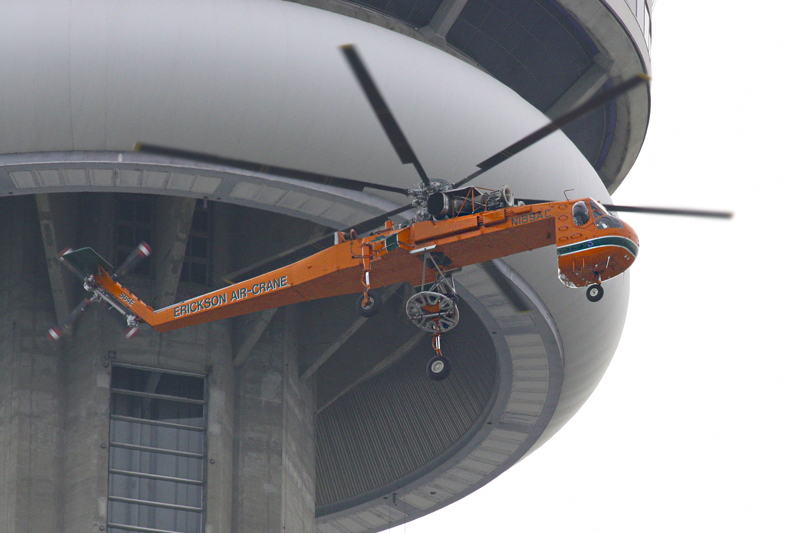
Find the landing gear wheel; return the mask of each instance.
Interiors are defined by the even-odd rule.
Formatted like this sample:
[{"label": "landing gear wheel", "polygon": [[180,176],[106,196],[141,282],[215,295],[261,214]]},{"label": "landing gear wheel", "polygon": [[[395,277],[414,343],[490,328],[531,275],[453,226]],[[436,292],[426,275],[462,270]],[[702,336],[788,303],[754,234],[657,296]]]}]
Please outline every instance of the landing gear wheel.
[{"label": "landing gear wheel", "polygon": [[459,320],[459,314],[456,303],[453,299],[440,293],[429,291],[424,291],[411,296],[406,305],[406,311],[407,315],[414,325],[429,333],[446,333],[457,325]]},{"label": "landing gear wheel", "polygon": [[448,359],[440,354],[430,359],[427,364],[427,373],[429,378],[434,381],[440,381],[446,379],[451,370],[451,365]]},{"label": "landing gear wheel", "polygon": [[587,299],[591,302],[597,302],[602,298],[604,294],[604,290],[601,285],[597,284],[592,284],[594,285],[589,286],[586,292]]},{"label": "landing gear wheel", "polygon": [[358,313],[363,317],[370,318],[376,316],[379,312],[382,306],[382,299],[371,294],[368,294],[368,304],[364,306],[364,296],[360,294],[356,302],[356,308]]}]

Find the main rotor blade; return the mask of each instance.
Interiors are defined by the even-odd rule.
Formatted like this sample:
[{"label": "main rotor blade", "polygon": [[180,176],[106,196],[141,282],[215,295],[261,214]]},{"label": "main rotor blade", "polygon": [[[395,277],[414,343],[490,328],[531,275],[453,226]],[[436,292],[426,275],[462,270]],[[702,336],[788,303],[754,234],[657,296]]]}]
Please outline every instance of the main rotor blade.
[{"label": "main rotor blade", "polygon": [[503,274],[498,264],[500,260],[490,260],[479,265],[493,281],[500,291],[504,293],[518,312],[527,312],[533,310],[528,301],[519,288],[512,283],[509,277]]},{"label": "main rotor blade", "polygon": [[369,188],[407,195],[407,190],[402,188],[345,178],[319,174],[315,173],[235,159],[151,144],[137,143],[133,151],[176,158],[234,168],[247,171],[273,175],[361,191],[365,188]]},{"label": "main rotor blade", "polygon": [[525,149],[556,131],[582,117],[596,108],[648,81],[650,78],[644,74],[640,74],[609,90],[595,96],[544,126],[489,158],[478,164],[479,170],[454,184],[453,188],[458,188]]},{"label": "main rotor blade", "polygon": [[349,227],[341,231],[348,231],[351,229],[355,230],[357,234],[360,234],[374,229],[383,225],[385,221],[394,216],[413,208],[415,204],[407,204],[376,216]]},{"label": "main rotor blade", "polygon": [[517,202],[521,202],[526,205],[531,205],[547,203],[551,203],[553,201],[551,200],[531,199],[527,199],[515,198],[516,203]]},{"label": "main rotor blade", "polygon": [[[705,209],[682,209],[671,207],[645,207],[633,205],[603,204],[607,211],[611,211],[623,213],[644,213],[650,215],[671,215],[687,217],[726,218],[733,218],[733,214],[729,211],[712,211]],[[553,200],[527,200],[523,198],[517,198],[517,202],[521,202],[526,205],[543,204],[551,202]]]},{"label": "main rotor blade", "polygon": [[649,207],[631,206],[612,204],[602,204],[608,211],[666,215],[683,216],[700,217],[730,219],[734,216],[732,212],[671,208]]},{"label": "main rotor blade", "polygon": [[[316,239],[301,244],[243,268],[225,275],[222,281],[233,282],[242,275],[258,269],[267,272],[298,261],[332,246],[335,232],[331,232]],[[391,217],[413,208],[413,204],[408,204],[395,209],[349,227],[341,231],[348,233],[352,228],[358,234],[374,229],[382,225]]]},{"label": "main rotor blade", "polygon": [[420,176],[425,185],[429,185],[430,181],[421,164],[396,121],[362,60],[352,44],[340,46],[351,68],[390,141],[403,164],[412,163]]},{"label": "main rotor blade", "polygon": [[[646,207],[642,206],[633,206],[613,204],[603,204],[606,210],[617,212],[627,212],[649,214],[700,217],[729,219],[733,217],[733,213],[729,212],[709,210],[701,210],[678,208]],[[527,199],[516,198],[526,205],[542,204],[551,202],[551,200]]]}]

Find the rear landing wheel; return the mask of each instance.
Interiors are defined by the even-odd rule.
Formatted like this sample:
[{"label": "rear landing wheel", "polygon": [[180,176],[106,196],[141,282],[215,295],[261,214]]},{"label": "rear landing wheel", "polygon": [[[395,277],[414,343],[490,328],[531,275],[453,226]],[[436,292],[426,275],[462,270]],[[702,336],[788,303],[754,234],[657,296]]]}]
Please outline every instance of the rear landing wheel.
[{"label": "rear landing wheel", "polygon": [[431,380],[438,381],[444,380],[449,374],[451,370],[451,365],[448,359],[440,354],[430,359],[427,364],[427,372],[428,376]]},{"label": "rear landing wheel", "polygon": [[367,305],[364,305],[364,296],[359,294],[356,304],[356,309],[361,316],[368,318],[376,316],[379,312],[382,306],[382,299],[370,293],[368,296],[368,301]]},{"label": "rear landing wheel", "polygon": [[589,286],[586,292],[587,299],[591,302],[596,302],[603,298],[604,290],[601,285],[597,284],[592,284],[594,285]]}]

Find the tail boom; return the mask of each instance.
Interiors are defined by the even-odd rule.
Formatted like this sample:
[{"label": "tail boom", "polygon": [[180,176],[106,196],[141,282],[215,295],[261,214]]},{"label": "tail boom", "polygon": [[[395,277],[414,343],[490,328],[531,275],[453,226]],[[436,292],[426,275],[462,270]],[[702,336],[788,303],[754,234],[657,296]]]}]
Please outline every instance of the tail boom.
[{"label": "tail boom", "polygon": [[363,290],[360,279],[361,260],[353,256],[348,242],[320,252],[309,258],[262,275],[194,297],[179,303],[156,310],[144,302],[102,270],[95,277],[95,283],[100,290],[114,299],[116,304],[160,332],[165,332],[180,328],[315,299],[359,292]]}]

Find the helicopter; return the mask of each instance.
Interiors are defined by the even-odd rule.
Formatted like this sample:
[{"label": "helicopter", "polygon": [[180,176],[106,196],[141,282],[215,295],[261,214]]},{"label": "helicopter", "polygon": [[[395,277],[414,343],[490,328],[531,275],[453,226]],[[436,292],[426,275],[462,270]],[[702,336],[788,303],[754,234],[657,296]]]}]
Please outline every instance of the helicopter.
[{"label": "helicopter", "polygon": [[[415,187],[407,189],[294,171],[293,178],[337,184],[336,180],[410,196],[411,203],[285,251],[259,264],[268,272],[157,310],[153,309],[118,282],[152,253],[148,244],[142,242],[116,271],[91,248],[68,249],[59,256],[64,265],[83,280],[84,288],[92,294],[75,308],[62,326],[49,329],[50,339],[59,340],[91,302],[102,302],[124,317],[128,337],[135,335],[142,322],[161,332],[312,300],[357,293],[356,312],[365,317],[374,317],[383,304],[375,289],[405,282],[419,289],[407,299],[405,310],[409,321],[430,335],[434,354],[427,364],[427,375],[436,382],[448,377],[452,365],[442,352],[440,336],[453,330],[459,322],[458,296],[453,278],[463,267],[479,264],[520,311],[530,310],[493,261],[503,257],[548,246],[556,246],[558,278],[569,288],[585,288],[588,301],[597,302],[605,295],[602,283],[628,270],[638,255],[639,239],[632,227],[616,216],[617,211],[728,218],[732,215],[724,212],[606,205],[589,197],[556,201],[516,198],[508,186],[495,191],[467,184],[482,174],[597,107],[649,81],[646,75],[638,75],[592,98],[477,165],[478,170],[454,183],[429,178],[353,45],[343,45],[344,56],[402,164],[413,164],[421,180]],[[136,151],[252,170],[264,169],[263,165],[149,144],[137,144]],[[410,221],[396,225],[390,218],[412,210]]]}]

